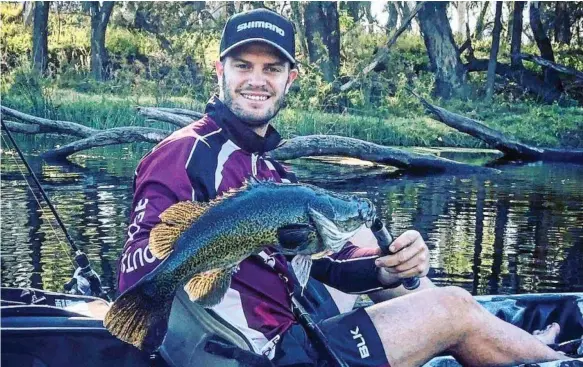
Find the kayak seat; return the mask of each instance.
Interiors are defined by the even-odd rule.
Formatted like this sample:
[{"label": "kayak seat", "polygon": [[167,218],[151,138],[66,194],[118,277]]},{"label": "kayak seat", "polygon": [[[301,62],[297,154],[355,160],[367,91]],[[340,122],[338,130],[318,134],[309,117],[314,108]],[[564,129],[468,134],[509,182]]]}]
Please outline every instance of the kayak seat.
[{"label": "kayak seat", "polygon": [[240,367],[245,366],[236,360],[207,352],[209,348],[207,344],[212,345],[218,342],[222,345],[229,345],[234,346],[239,350],[252,352],[252,347],[243,334],[217,316],[212,310],[206,309],[191,301],[184,290],[180,288],[174,299],[170,316],[167,334],[160,349],[159,353],[169,366],[176,367],[198,366],[203,367]]}]

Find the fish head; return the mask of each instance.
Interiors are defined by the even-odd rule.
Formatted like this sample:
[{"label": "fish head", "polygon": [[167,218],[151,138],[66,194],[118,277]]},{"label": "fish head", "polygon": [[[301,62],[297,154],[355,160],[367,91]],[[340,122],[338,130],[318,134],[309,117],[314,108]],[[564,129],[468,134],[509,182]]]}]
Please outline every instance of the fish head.
[{"label": "fish head", "polygon": [[310,222],[316,230],[319,243],[316,245],[321,248],[312,248],[313,253],[329,250],[336,252],[340,250],[352,236],[364,226],[370,227],[376,216],[376,212],[375,207],[369,199],[358,197],[354,195],[349,195],[325,191],[325,193],[320,193],[315,196],[315,199],[310,202],[307,209]]},{"label": "fish head", "polygon": [[295,221],[278,229],[279,248],[282,253],[288,255],[312,255],[312,258],[339,251],[353,235],[365,225],[370,227],[376,217],[376,211],[372,202],[368,199],[355,196],[331,192],[311,185],[302,185],[307,192],[304,210],[301,221]]}]

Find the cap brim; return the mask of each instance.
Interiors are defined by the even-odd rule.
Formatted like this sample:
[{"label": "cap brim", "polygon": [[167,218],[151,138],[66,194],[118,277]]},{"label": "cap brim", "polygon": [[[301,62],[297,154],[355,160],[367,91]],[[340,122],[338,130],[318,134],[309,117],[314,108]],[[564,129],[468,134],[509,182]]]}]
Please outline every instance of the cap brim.
[{"label": "cap brim", "polygon": [[238,42],[232,45],[219,54],[220,58],[223,58],[228,53],[234,49],[242,45],[253,42],[260,42],[268,44],[274,47],[280,51],[294,66],[296,62],[295,59],[283,48],[279,45],[271,41],[267,40],[263,38],[249,38],[251,39],[246,39]]}]

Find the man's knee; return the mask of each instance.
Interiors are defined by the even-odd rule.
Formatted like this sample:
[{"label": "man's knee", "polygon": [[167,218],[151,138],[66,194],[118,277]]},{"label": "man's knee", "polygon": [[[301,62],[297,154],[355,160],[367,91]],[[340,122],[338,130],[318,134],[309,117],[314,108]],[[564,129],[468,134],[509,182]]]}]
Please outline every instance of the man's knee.
[{"label": "man's knee", "polygon": [[441,306],[449,310],[451,317],[461,323],[469,324],[476,320],[476,318],[482,315],[483,310],[470,293],[462,288],[454,286],[447,286],[449,287],[438,288],[440,292],[439,296],[434,300]]}]

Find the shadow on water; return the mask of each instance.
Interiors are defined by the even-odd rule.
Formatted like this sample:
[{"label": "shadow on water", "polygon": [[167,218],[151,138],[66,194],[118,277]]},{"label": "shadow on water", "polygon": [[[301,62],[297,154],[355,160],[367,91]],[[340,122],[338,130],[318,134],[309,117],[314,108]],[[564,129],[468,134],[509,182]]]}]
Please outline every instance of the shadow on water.
[{"label": "shadow on water", "polygon": [[[414,228],[421,232],[431,250],[432,277],[437,283],[458,285],[476,294],[583,291],[583,166],[563,164],[529,164],[496,166],[503,171],[497,175],[452,175],[411,176],[376,166],[372,167],[359,164],[332,164],[309,159],[289,162],[301,180],[330,189],[370,197],[395,235]],[[149,145],[97,150],[92,154],[74,157],[75,166],[44,162],[36,156],[43,146],[24,141],[23,150],[30,151],[35,148],[35,153],[27,156],[76,243],[89,257],[95,270],[102,275],[103,283],[111,292],[115,291],[117,260],[123,246],[132,195],[132,174],[140,157],[149,149]],[[21,173],[24,168],[10,149],[5,149],[1,157],[1,226],[2,286],[30,286],[59,291],[73,272],[72,254],[45,204],[40,208]],[[491,160],[492,154],[442,153],[441,156],[483,164]]]}]

